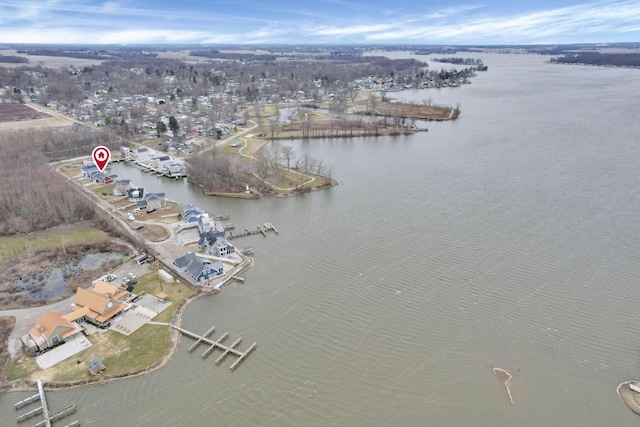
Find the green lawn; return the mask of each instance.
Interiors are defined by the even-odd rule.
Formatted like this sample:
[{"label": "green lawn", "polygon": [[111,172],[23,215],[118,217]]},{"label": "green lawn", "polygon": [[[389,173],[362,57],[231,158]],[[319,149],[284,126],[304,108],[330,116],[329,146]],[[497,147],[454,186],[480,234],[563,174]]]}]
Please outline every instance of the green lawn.
[{"label": "green lawn", "polygon": [[105,233],[84,222],[68,226],[61,226],[46,230],[31,233],[24,235],[0,236],[0,259],[5,259],[9,257],[20,256],[33,252],[64,246],[70,246],[80,244],[93,244],[109,239]]}]

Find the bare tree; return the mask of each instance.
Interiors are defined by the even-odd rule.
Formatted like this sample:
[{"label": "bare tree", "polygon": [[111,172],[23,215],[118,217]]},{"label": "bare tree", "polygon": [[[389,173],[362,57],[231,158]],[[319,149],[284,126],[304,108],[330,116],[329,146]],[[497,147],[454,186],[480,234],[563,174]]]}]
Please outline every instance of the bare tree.
[{"label": "bare tree", "polygon": [[269,124],[271,136],[272,140],[274,138],[274,134],[277,134],[278,124],[277,120],[275,117],[271,117],[269,120],[270,123]]},{"label": "bare tree", "polygon": [[285,160],[287,165],[287,169],[290,169],[290,165],[291,161],[294,157],[294,151],[292,147],[288,146],[283,146],[281,149],[282,156],[283,156]]},{"label": "bare tree", "polygon": [[302,166],[305,173],[307,173],[311,170],[313,161],[309,153],[305,153],[302,160]]},{"label": "bare tree", "polygon": [[373,94],[369,94],[368,100],[367,103],[367,109],[370,114],[375,114],[378,101],[378,100]]}]

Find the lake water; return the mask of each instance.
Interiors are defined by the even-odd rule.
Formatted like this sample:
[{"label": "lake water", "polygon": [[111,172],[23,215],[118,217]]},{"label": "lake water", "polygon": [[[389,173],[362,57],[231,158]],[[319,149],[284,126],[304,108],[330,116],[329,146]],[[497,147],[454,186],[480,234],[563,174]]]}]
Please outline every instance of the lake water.
[{"label": "lake water", "polygon": [[[554,65],[545,63],[545,56],[478,54],[490,68],[462,88],[397,93],[398,99],[431,99],[438,104],[460,105],[463,114],[454,122],[428,124],[430,131],[411,136],[291,142],[296,151],[325,160],[342,186],[290,199],[243,200],[208,198],[184,181],[160,180],[114,164],[115,171],[151,191],[166,191],[168,197],[182,203],[194,202],[214,214],[229,213],[237,228],[272,221],[281,234],[237,240],[240,246],[254,246],[256,265],[243,285],[232,285],[217,295],[196,300],[184,313],[182,326],[201,333],[216,325],[216,336],[229,330],[229,342],[242,335],[242,350],[255,341],[259,346],[235,372],[229,371],[230,359],[216,367],[216,352],[203,361],[199,351],[187,353],[191,340],[183,338],[175,358],[162,370],[140,378],[48,394],[50,409],[77,403],[81,425],[200,426],[210,425],[321,426],[385,425],[390,426],[637,426],[640,419],[626,408],[615,393],[617,385],[640,374],[639,310],[640,248],[639,222],[640,194],[638,95],[640,91],[640,70]],[[0,425],[15,425],[13,404],[32,393],[0,394]],[[492,370],[495,366],[511,372],[512,405]]]}]

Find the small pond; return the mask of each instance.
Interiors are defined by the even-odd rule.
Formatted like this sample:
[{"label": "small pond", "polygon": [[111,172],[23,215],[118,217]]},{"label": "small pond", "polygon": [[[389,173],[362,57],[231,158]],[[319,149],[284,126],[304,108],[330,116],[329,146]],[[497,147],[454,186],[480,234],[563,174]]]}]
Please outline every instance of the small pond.
[{"label": "small pond", "polygon": [[65,278],[68,277],[78,271],[90,271],[102,269],[106,267],[118,265],[127,258],[126,254],[118,252],[100,252],[83,255],[70,260],[68,264],[62,268],[56,267],[47,272],[44,271],[30,276],[22,277],[16,282],[16,286],[12,292],[0,292],[0,296],[17,295],[25,295],[31,300],[49,300],[57,297],[61,295],[65,292],[67,284]]}]

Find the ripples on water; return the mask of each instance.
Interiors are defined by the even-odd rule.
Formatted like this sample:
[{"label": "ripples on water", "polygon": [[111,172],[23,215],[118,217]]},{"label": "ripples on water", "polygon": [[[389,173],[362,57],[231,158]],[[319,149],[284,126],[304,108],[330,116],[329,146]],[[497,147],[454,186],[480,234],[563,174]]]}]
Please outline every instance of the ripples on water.
[{"label": "ripples on water", "polygon": [[[464,88],[426,93],[439,104],[461,103],[462,115],[456,122],[429,124],[430,131],[410,137],[293,143],[297,152],[306,151],[332,165],[343,186],[297,198],[248,201],[205,198],[182,182],[166,182],[168,197],[184,202],[193,201],[216,213],[230,213],[238,226],[273,221],[281,235],[241,241],[256,248],[256,268],[247,275],[247,283],[227,288],[219,295],[197,301],[183,316],[183,326],[205,332],[212,325],[259,347],[235,373],[199,356],[187,353],[184,341],[174,361],[160,372],[142,378],[54,395],[61,401],[80,401],[78,417],[92,425],[109,425],[115,406],[119,417],[143,425],[505,425],[637,425],[637,419],[619,401],[614,389],[622,381],[637,376],[639,347],[637,343],[639,264],[637,138],[639,126],[632,113],[640,83],[635,70],[549,65],[536,56],[482,55],[490,69]],[[497,365],[516,375],[510,384],[517,403],[510,406],[491,369]],[[402,92],[407,99],[423,93]]]}]

